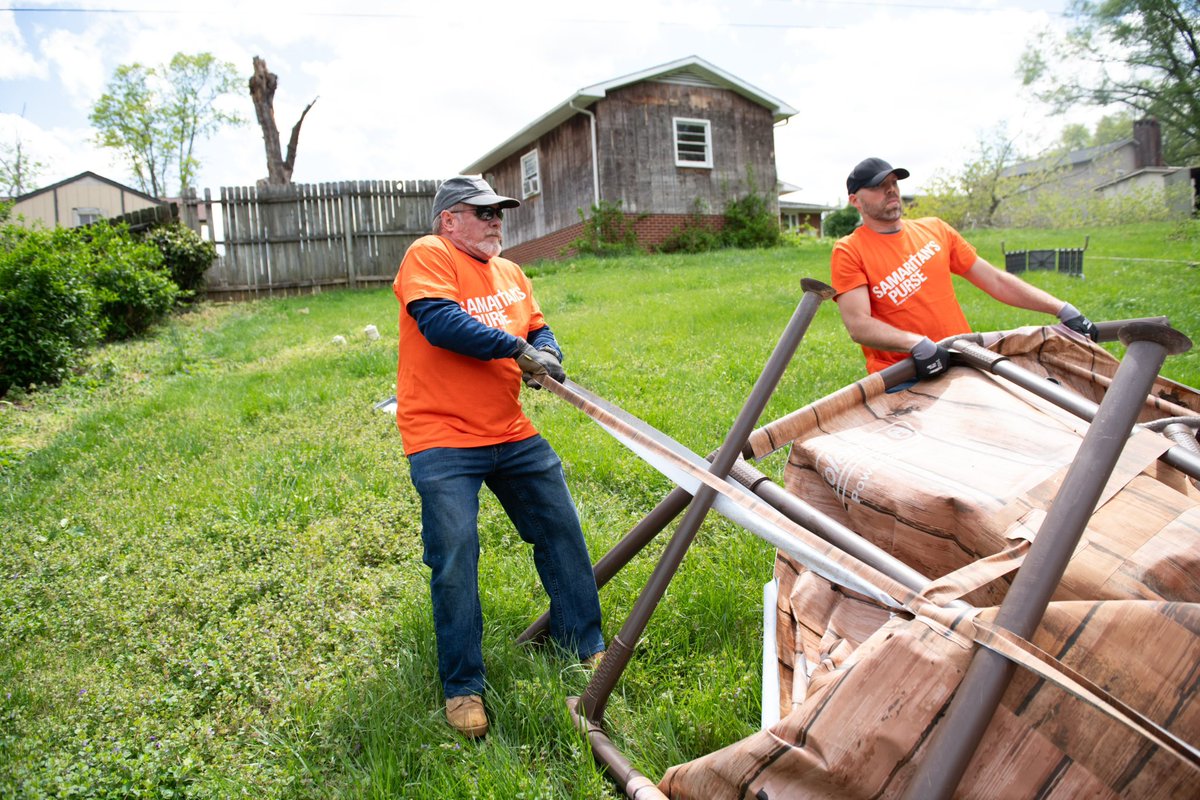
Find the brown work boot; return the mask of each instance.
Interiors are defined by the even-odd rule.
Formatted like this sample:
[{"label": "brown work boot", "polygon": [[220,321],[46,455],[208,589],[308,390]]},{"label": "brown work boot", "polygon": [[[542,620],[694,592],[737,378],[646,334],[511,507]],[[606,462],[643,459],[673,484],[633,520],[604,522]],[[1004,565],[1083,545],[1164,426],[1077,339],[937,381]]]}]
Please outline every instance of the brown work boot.
[{"label": "brown work boot", "polygon": [[482,737],[487,733],[489,725],[482,699],[479,695],[467,695],[449,698],[446,702],[446,714],[449,724],[463,735],[472,739]]},{"label": "brown work boot", "polygon": [[605,650],[600,650],[582,661],[583,667],[588,670],[594,670],[599,667],[605,654]]}]

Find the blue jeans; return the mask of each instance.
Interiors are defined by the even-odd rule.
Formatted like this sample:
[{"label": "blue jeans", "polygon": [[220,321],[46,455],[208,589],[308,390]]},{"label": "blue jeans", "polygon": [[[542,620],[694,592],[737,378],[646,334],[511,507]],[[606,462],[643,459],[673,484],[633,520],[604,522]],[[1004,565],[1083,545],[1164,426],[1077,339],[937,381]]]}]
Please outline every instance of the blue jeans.
[{"label": "blue jeans", "polygon": [[540,434],[522,441],[474,448],[434,448],[410,455],[410,476],[422,500],[423,561],[432,571],[430,585],[437,644],[439,673],[446,698],[483,692],[485,677],[482,650],[483,623],[478,590],[479,539],[477,526],[480,485],[486,484],[499,500],[523,540],[533,546],[534,564],[550,601],[550,633],[559,644],[582,659],[604,649],[598,594],[578,516],[568,489],[559,457]]}]

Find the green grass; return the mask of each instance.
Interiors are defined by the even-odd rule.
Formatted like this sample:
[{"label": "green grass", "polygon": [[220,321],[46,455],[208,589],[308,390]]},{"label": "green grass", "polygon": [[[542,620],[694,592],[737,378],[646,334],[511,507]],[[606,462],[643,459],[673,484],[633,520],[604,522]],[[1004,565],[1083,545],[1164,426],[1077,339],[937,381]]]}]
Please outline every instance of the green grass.
[{"label": "green grass", "polygon": [[[528,553],[494,500],[485,495],[481,518],[485,643],[493,732],[480,744],[467,744],[443,723],[425,571],[420,559],[419,509],[392,421],[371,406],[392,392],[397,308],[390,291],[379,290],[203,308],[174,320],[149,339],[99,350],[84,373],[60,388],[6,398],[0,410],[0,798],[53,797],[446,797],[531,798],[618,797],[570,724],[563,700],[587,684],[581,668],[549,647],[515,647],[512,639],[545,608]],[[828,242],[767,251],[575,261],[533,267],[539,298],[567,353],[572,378],[704,455],[720,444],[799,299],[801,277],[828,280]],[[656,779],[670,766],[730,743],[757,728],[761,584],[770,577],[772,550],[728,523],[710,518],[667,594],[608,707],[609,732],[641,771]],[[1196,223],[1079,232],[987,232],[972,236],[987,259],[1002,265],[1001,248],[1073,246],[1091,234],[1083,281],[1041,272],[1028,277],[1098,320],[1165,314],[1185,333],[1200,335]],[[546,392],[525,392],[526,409],[561,454],[596,559],[672,487],[579,413]],[[824,304],[765,416],[772,419],[862,376],[862,355],[846,337],[833,304]],[[601,592],[609,637],[623,623],[664,542],[657,542]],[[962,283],[959,296],[977,328],[1006,328],[1046,320],[1002,307]],[[1200,358],[1193,352],[1168,359],[1164,375],[1200,385]],[[384,336],[372,343],[361,332],[374,323]],[[763,469],[776,475],[782,462],[774,455]]]}]

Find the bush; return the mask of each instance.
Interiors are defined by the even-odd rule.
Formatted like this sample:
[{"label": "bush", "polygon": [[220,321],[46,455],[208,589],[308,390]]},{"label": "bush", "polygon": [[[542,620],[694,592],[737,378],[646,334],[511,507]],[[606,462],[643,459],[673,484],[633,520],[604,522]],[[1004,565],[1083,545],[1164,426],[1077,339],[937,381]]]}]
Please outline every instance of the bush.
[{"label": "bush", "polygon": [[163,268],[161,252],[151,243],[132,239],[126,226],[96,225],[86,230],[83,253],[96,297],[103,335],[110,341],[126,339],[139,335],[165,316],[174,305],[180,290]]},{"label": "bush", "polygon": [[80,360],[81,351],[102,339],[115,340],[138,335],[160,320],[174,304],[180,291],[162,268],[162,254],[151,244],[133,239],[126,226],[95,225],[86,229],[27,229],[14,224],[0,225],[0,396],[14,386],[60,382]]},{"label": "bush", "polygon": [[771,209],[767,198],[752,192],[727,204],[724,215],[725,220],[721,235],[726,245],[740,248],[775,247],[781,242],[781,232],[779,218]]},{"label": "bush", "polygon": [[706,207],[702,198],[696,198],[693,203],[693,208],[687,221],[673,230],[670,236],[657,247],[658,252],[669,253],[695,253],[711,251],[723,246],[722,234],[705,215]]},{"label": "bush", "polygon": [[188,227],[177,223],[153,228],[145,235],[145,240],[159,249],[163,257],[163,263],[174,283],[181,289],[180,300],[189,300],[204,289],[204,276],[217,256],[215,245],[203,239]]},{"label": "bush", "polygon": [[591,216],[586,216],[582,208],[576,211],[584,225],[580,236],[563,249],[564,253],[574,250],[581,254],[601,256],[619,256],[635,254],[641,251],[633,223],[621,208],[621,202],[602,201],[598,204],[591,207]]},{"label": "bush", "polygon": [[86,274],[77,267],[77,235],[67,230],[27,230],[15,225],[0,227],[0,397],[13,386],[59,382],[77,361],[79,352],[99,339],[101,332],[94,291]]},{"label": "bush", "polygon": [[828,237],[839,238],[853,232],[860,222],[860,216],[857,210],[849,202],[845,207],[828,215],[823,224],[823,234]]}]

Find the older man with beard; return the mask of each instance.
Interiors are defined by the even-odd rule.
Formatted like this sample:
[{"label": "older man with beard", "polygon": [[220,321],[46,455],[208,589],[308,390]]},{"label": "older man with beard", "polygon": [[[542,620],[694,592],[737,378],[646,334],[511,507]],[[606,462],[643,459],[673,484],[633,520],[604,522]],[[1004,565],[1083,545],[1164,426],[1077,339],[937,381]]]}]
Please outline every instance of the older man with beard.
[{"label": "older man with beard", "polygon": [[496,194],[485,179],[459,176],[443,182],[435,197],[432,233],[409,246],[392,286],[400,304],[397,391],[397,421],[413,483],[421,498],[424,562],[431,570],[430,586],[441,679],[449,724],[469,738],[484,736],[489,726],[482,699],[485,683],[482,649],[483,622],[478,587],[478,494],[484,483],[497,497],[522,539],[533,547],[533,561],[550,602],[550,633],[564,649],[594,667],[604,650],[598,594],[578,516],[567,487],[560,459],[523,412],[518,398],[523,378],[536,389],[535,374],[565,380],[561,350],[533,295],[531,283],[518,265],[501,257],[503,211],[520,206],[519,201]]},{"label": "older man with beard", "polygon": [[991,265],[951,226],[938,218],[903,219],[898,180],[909,177],[909,172],[878,158],[868,158],[856,165],[846,180],[850,203],[859,211],[863,225],[836,243],[831,256],[831,279],[842,320],[852,339],[863,347],[869,372],[875,372],[912,355],[918,380],[933,377],[949,368],[949,352],[937,342],[949,336],[971,332],[954,292],[951,274],[960,275],[992,297],[1011,306],[1055,315],[1068,329],[1097,340],[1097,327],[1072,305]]}]

